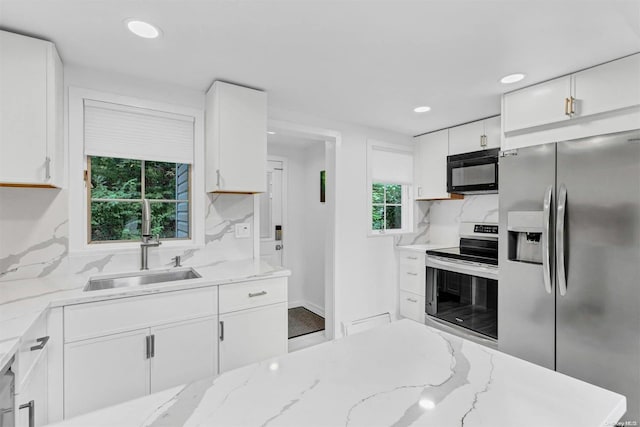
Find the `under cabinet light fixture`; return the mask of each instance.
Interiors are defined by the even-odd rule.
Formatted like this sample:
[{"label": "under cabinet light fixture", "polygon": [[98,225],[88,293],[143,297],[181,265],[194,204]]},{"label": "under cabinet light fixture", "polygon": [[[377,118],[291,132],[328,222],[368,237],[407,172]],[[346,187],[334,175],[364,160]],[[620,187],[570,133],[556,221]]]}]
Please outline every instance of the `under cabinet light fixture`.
[{"label": "under cabinet light fixture", "polygon": [[125,22],[129,31],[138,36],[143,38],[150,39],[154,39],[160,36],[160,29],[152,24],[136,19],[127,19]]},{"label": "under cabinet light fixture", "polygon": [[524,79],[525,78],[525,74],[519,73],[515,73],[503,77],[500,81],[503,84],[510,84],[518,82]]}]

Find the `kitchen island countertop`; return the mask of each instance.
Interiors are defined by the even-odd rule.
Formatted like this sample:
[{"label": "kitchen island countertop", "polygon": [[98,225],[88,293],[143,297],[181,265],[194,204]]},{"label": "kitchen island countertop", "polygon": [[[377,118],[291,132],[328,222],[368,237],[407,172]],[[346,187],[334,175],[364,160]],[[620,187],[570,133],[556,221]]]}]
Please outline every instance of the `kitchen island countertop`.
[{"label": "kitchen island countertop", "polygon": [[489,427],[512,426],[582,426],[613,426],[626,411],[626,400],[623,396],[409,320],[402,320],[375,329],[228,372],[216,377],[202,380],[61,422],[56,427],[115,426],[344,426],[485,426]]}]

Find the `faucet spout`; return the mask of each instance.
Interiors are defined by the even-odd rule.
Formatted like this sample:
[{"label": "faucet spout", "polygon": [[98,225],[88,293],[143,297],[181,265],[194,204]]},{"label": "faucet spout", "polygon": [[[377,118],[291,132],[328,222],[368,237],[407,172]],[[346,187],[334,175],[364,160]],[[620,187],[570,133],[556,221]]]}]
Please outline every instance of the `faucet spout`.
[{"label": "faucet spout", "polygon": [[148,247],[157,247],[161,245],[158,234],[155,241],[150,241],[152,237],[151,232],[151,213],[150,204],[148,199],[142,199],[142,213],[141,236],[141,270],[148,270]]}]

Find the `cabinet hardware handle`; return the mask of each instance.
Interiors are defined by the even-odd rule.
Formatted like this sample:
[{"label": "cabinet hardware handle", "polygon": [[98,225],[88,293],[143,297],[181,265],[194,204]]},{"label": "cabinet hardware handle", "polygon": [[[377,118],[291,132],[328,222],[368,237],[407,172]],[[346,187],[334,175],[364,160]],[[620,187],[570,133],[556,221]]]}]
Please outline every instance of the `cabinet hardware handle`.
[{"label": "cabinet hardware handle", "polygon": [[250,298],[260,296],[266,295],[268,293],[265,291],[260,291],[262,292],[253,293],[249,293],[248,295]]},{"label": "cabinet hardware handle", "polygon": [[569,100],[570,100],[569,105],[570,106],[569,111],[570,115],[574,115],[575,113],[575,103],[576,99],[574,97],[570,97]]},{"label": "cabinet hardware handle", "polygon": [[45,166],[46,180],[48,180],[51,178],[50,169],[50,165],[51,161],[50,157],[47,156],[45,159]]},{"label": "cabinet hardware handle", "polygon": [[220,341],[224,341],[224,321],[220,321],[219,323],[220,327],[220,335],[219,337]]},{"label": "cabinet hardware handle", "polygon": [[217,179],[217,183],[216,185],[219,189],[220,185],[220,170],[218,170],[220,169],[216,170]]},{"label": "cabinet hardware handle", "polygon": [[40,343],[34,346],[30,347],[30,351],[42,350],[46,345],[48,342],[50,338],[49,336],[44,336],[46,337],[37,338],[36,342]]},{"label": "cabinet hardware handle", "polygon": [[145,348],[146,346],[146,359],[150,359],[151,357],[151,349],[150,336],[146,336],[145,339],[146,343]]},{"label": "cabinet hardware handle", "polygon": [[407,275],[415,276],[419,275],[417,273],[407,272]]},{"label": "cabinet hardware handle", "polygon": [[153,333],[150,337],[150,356],[151,358],[155,357],[155,336]]},{"label": "cabinet hardware handle", "polygon": [[570,109],[569,111],[570,105],[570,100],[569,98],[565,98],[565,103],[564,107],[565,115],[570,116]]},{"label": "cabinet hardware handle", "polygon": [[418,196],[421,196],[422,191],[422,187],[420,186],[418,186]]},{"label": "cabinet hardware handle", "polygon": [[414,303],[418,302],[417,301],[416,299],[411,298],[407,298],[407,301]]},{"label": "cabinet hardware handle", "polygon": [[481,135],[480,138],[480,146],[484,148],[487,147],[487,136],[485,135]]},{"label": "cabinet hardware handle", "polygon": [[463,323],[464,321],[464,320],[458,317],[455,317],[455,320],[460,323]]},{"label": "cabinet hardware handle", "polygon": [[36,401],[32,400],[28,402],[28,403],[20,405],[18,409],[20,410],[29,408],[28,422],[28,426],[30,427],[34,427],[35,425],[35,402]]},{"label": "cabinet hardware handle", "polygon": [[416,260],[418,259],[417,257],[409,256],[405,258],[412,260]]}]

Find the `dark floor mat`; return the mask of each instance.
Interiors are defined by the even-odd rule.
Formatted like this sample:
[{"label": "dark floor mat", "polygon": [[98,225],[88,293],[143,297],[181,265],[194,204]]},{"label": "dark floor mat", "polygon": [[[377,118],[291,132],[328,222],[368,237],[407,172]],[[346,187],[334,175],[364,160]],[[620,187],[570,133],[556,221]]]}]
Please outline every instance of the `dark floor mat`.
[{"label": "dark floor mat", "polygon": [[295,307],[288,310],[288,338],[293,338],[312,333],[324,330],[325,328],[325,322],[324,318],[303,307]]}]

